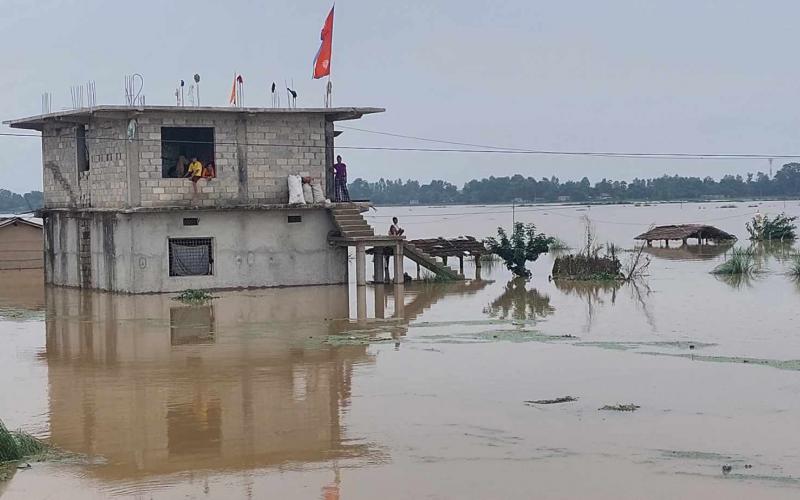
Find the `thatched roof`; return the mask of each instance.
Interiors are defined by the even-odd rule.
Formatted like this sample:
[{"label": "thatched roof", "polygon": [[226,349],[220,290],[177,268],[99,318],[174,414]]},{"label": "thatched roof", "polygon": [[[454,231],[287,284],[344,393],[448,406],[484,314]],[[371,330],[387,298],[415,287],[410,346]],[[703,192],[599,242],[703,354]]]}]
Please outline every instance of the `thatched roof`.
[{"label": "thatched roof", "polygon": [[682,240],[690,238],[700,238],[714,240],[736,240],[735,236],[709,225],[693,224],[686,224],[682,225],[672,225],[658,226],[646,232],[635,237],[636,240]]}]

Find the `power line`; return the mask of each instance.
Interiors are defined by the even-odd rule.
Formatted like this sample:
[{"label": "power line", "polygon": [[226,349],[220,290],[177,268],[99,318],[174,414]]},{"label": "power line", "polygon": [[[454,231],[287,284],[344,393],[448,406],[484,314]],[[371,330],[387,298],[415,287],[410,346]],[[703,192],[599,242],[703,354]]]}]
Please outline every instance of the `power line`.
[{"label": "power line", "polygon": [[[532,148],[509,147],[470,143],[422,137],[397,133],[373,130],[349,126],[336,125],[340,128],[379,135],[429,142],[464,146],[483,149],[475,152],[491,152],[484,149],[488,149],[505,153],[517,153],[551,155],[557,156],[564,155],[596,156],[607,157],[638,158],[681,159],[787,159],[800,158],[800,155],[780,154],[749,154],[727,153],[653,153],[631,152],[543,150]],[[439,150],[443,152],[452,150]]]},{"label": "power line", "polygon": [[[635,226],[641,227],[650,225],[652,223],[644,222],[614,221],[597,219],[588,216],[590,214],[578,215],[571,215],[557,212],[561,210],[577,210],[581,206],[556,206],[554,207],[538,207],[534,208],[524,207],[516,207],[515,212],[520,213],[543,212],[547,212],[560,217],[575,219],[583,219],[587,216],[592,223],[615,225]],[[449,217],[458,218],[471,215],[507,215],[512,213],[511,205],[504,205],[510,208],[505,210],[490,210],[466,212],[458,212],[427,214],[403,214],[404,219],[424,218],[433,217]],[[688,223],[706,223],[750,216],[757,212],[749,211],[720,217],[707,218],[702,220],[697,220]],[[391,219],[394,215],[379,215],[365,214],[365,217],[371,219]],[[428,221],[423,222],[417,222],[415,221],[408,224],[419,224],[428,223]]]},{"label": "power line", "polygon": [[[386,146],[335,146],[337,150],[383,151],[406,152],[483,154],[555,156],[624,158],[679,160],[743,160],[796,159],[800,158],[800,154],[749,154],[727,153],[656,153],[593,151],[539,150],[531,149],[503,148],[492,146],[484,146],[480,149],[436,148],[402,147]],[[173,143],[207,145],[232,145],[266,147],[285,147],[319,149],[325,149],[321,146],[301,144],[284,144],[257,142],[214,141],[172,140],[138,138],[132,139],[116,137],[87,137],[87,141],[101,141]],[[29,134],[6,132],[0,132],[0,136],[9,137],[50,138],[75,139],[75,136],[61,135]],[[429,139],[435,142],[447,142],[437,140]],[[452,143],[467,145],[469,143]]]}]

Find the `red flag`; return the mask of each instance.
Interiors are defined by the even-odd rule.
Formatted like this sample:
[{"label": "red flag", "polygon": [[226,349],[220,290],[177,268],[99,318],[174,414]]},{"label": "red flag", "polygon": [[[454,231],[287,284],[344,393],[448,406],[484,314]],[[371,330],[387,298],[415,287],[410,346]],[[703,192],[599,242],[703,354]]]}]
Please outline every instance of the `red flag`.
[{"label": "red flag", "polygon": [[330,75],[330,67],[332,51],[333,22],[334,16],[334,7],[332,7],[326,19],[323,27],[321,31],[321,45],[314,59],[314,65],[313,78],[317,79]]}]

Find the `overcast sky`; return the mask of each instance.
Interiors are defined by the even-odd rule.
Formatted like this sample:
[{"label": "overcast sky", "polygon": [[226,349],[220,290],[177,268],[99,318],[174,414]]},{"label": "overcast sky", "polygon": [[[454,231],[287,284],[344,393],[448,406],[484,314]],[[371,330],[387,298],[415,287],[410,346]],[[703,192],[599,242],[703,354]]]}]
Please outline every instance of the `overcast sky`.
[{"label": "overcast sky", "polygon": [[[800,2],[789,0],[554,1],[526,0],[339,0],[336,6],[332,64],[335,105],[386,107],[386,113],[341,125],[440,139],[532,149],[664,152],[798,154],[800,76],[796,37]],[[299,106],[321,106],[325,82],[311,80],[311,63],[318,46],[320,28],[331,4],[329,0],[123,1],[109,0],[0,0],[0,118],[6,120],[40,113],[42,91],[53,93],[53,111],[70,106],[69,85],[95,80],[98,104],[123,104],[124,74],[143,73],[147,104],[173,104],[176,82],[200,73],[202,104],[224,106],[235,70],[245,77],[246,106],[269,106],[268,84],[294,79]],[[342,151],[352,177],[442,179],[460,184],[474,177],[515,174],[580,179],[651,177],[669,173],[715,176],[768,169],[767,161],[694,161],[537,157],[519,155]],[[0,186],[18,191],[41,188],[41,153],[38,139],[0,137]],[[347,130],[336,143],[343,146],[438,147],[432,144]]]}]

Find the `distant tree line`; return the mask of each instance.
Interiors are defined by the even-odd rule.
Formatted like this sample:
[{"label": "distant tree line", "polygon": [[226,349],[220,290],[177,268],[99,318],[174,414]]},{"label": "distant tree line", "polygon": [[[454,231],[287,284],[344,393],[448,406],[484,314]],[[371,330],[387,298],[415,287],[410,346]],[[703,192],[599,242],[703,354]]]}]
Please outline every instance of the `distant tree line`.
[{"label": "distant tree line", "polygon": [[32,191],[21,195],[4,189],[0,189],[0,213],[21,213],[42,208],[43,204],[43,194],[39,191]]},{"label": "distant tree line", "polygon": [[[435,180],[423,185],[417,180],[384,180],[369,182],[357,177],[349,186],[351,199],[368,199],[377,204],[474,204],[522,202],[652,201],[687,200],[700,200],[712,198],[729,198],[800,197],[800,163],[787,163],[772,177],[764,173],[741,175],[727,175],[719,180],[708,177],[663,176],[651,179],[634,178],[631,182],[604,179],[593,184],[585,177],[579,181],[561,181],[556,177],[537,179],[520,175],[509,177],[492,177],[469,181],[460,189],[450,182]],[[43,192],[33,191],[22,195],[0,188],[0,213],[24,212],[41,208],[43,204]]]},{"label": "distant tree line", "polygon": [[727,175],[719,180],[708,177],[663,176],[651,179],[636,178],[629,182],[604,179],[592,185],[586,176],[579,181],[562,182],[556,177],[537,179],[520,175],[509,177],[491,177],[467,182],[461,189],[451,183],[439,180],[424,184],[411,180],[380,180],[376,182],[369,182],[359,178],[354,180],[349,187],[351,199],[368,199],[377,204],[449,204],[453,203],[470,204],[523,202],[588,201],[639,201],[697,200],[720,198],[800,197],[800,163],[787,163],[772,178],[764,173],[741,175]]}]

